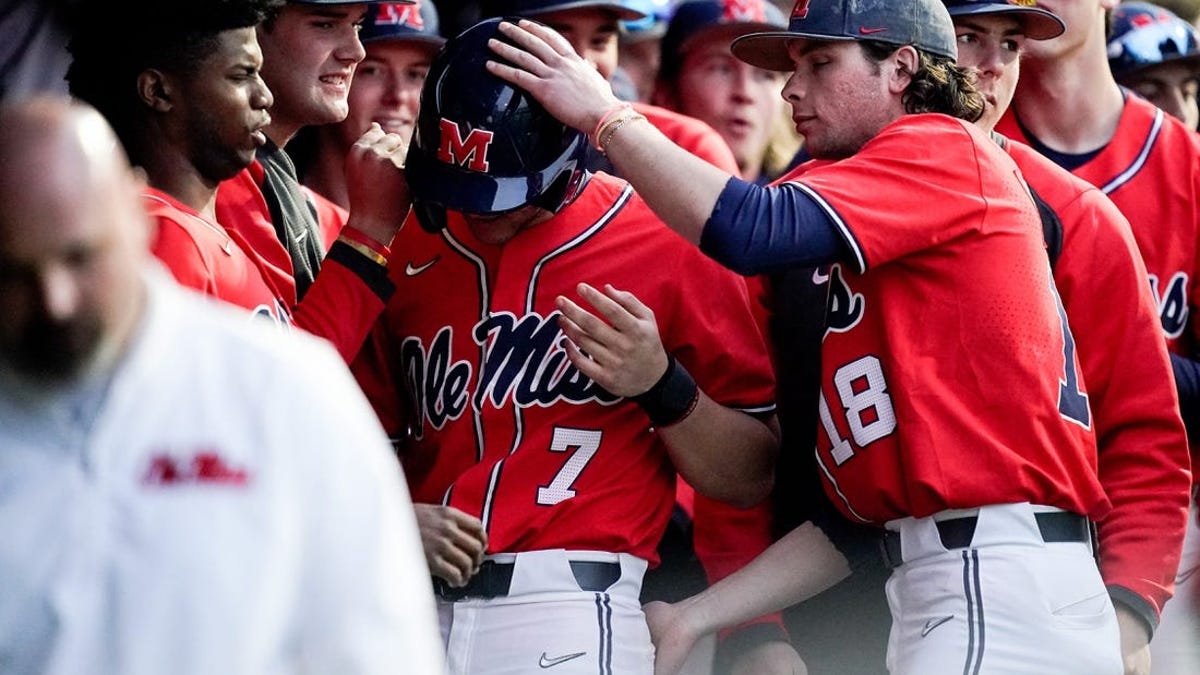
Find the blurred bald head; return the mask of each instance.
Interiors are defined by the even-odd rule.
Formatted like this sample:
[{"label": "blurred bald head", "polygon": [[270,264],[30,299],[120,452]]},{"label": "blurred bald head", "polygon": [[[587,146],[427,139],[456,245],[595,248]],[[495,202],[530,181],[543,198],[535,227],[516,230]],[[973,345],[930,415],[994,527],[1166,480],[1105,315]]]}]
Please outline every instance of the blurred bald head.
[{"label": "blurred bald head", "polygon": [[141,184],[130,167],[112,130],[94,109],[59,98],[33,98],[0,106],[0,317],[0,362],[22,378],[45,384],[66,381],[92,370],[110,367],[123,350],[141,314],[145,292],[141,274],[148,258],[148,225],[140,201]]}]

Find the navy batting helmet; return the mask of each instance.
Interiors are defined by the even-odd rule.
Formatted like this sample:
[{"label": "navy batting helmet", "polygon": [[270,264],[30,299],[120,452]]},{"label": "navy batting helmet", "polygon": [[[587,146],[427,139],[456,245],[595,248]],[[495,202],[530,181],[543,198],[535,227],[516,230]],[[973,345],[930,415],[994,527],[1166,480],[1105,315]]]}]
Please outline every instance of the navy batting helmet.
[{"label": "navy batting helmet", "polygon": [[489,38],[505,39],[497,30],[500,18],[482,21],[446,43],[433,60],[424,84],[414,137],[406,159],[406,172],[417,218],[424,228],[434,233],[444,228],[446,209],[472,214],[496,214],[532,204],[555,214],[577,196],[585,181],[584,158],[588,147],[584,135],[554,119],[530,94],[490,74],[485,67],[486,60],[497,58],[487,45]]},{"label": "navy batting helmet", "polygon": [[1200,64],[1200,46],[1195,28],[1168,10],[1144,2],[1126,2],[1119,5],[1113,15],[1113,32],[1108,44],[1109,65],[1113,73],[1118,79],[1165,62],[1174,61]]}]

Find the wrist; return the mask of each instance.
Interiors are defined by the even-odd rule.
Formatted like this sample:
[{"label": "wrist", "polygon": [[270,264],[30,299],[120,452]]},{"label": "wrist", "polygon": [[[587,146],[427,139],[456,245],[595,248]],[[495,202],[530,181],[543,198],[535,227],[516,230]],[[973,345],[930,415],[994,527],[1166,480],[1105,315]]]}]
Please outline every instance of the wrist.
[{"label": "wrist", "polygon": [[352,213],[339,234],[343,235],[350,233],[351,239],[378,250],[382,253],[388,249],[397,233],[404,223],[404,215],[397,219],[391,218],[364,217],[359,214]]},{"label": "wrist", "polygon": [[690,374],[672,355],[668,354],[667,368],[658,381],[646,392],[629,398],[642,408],[650,418],[651,424],[656,427],[663,427],[678,423],[690,415],[698,404],[700,392],[697,384]]}]

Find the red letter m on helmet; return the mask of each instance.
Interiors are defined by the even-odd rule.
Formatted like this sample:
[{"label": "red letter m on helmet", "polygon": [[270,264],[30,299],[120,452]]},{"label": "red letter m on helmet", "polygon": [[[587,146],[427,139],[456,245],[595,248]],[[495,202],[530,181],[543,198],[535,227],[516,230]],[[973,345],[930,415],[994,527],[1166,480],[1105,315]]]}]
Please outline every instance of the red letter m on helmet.
[{"label": "red letter m on helmet", "polygon": [[487,156],[494,132],[481,129],[472,129],[464,140],[461,135],[459,124],[442,117],[440,121],[440,144],[437,158],[444,163],[465,166],[471,170],[486,173],[489,166]]}]

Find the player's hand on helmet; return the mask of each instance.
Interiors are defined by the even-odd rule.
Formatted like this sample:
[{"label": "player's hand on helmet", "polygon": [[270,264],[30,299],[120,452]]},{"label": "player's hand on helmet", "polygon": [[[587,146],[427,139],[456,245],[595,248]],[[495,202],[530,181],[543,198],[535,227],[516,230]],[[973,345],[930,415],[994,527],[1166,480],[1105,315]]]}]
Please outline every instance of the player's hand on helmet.
[{"label": "player's hand on helmet", "polygon": [[564,37],[549,27],[529,20],[522,20],[516,25],[502,21],[498,30],[517,46],[494,39],[489,41],[489,46],[500,59],[489,61],[486,66],[491,73],[529,92],[555,117],[564,123],[586,133],[591,133],[604,114],[620,102],[612,90],[611,84],[592,65],[579,56]]},{"label": "player's hand on helmet", "polygon": [[562,313],[558,323],[569,341],[565,346],[569,358],[580,371],[611,393],[625,397],[637,396],[649,390],[667,370],[668,359],[660,339],[653,311],[630,293],[605,284],[604,294],[588,284],[582,283],[577,286],[580,297],[598,312],[599,317],[563,295],[557,298],[556,306]]},{"label": "player's hand on helmet", "polygon": [[756,645],[735,657],[730,669],[731,675],[808,675],[807,667],[792,645],[781,640],[771,640]]},{"label": "player's hand on helmet", "polygon": [[643,606],[652,642],[655,647],[654,675],[676,675],[683,667],[692,649],[702,635],[686,621],[686,615],[677,604],[654,601]]},{"label": "player's hand on helmet", "polygon": [[354,143],[347,155],[344,167],[350,204],[348,224],[385,245],[389,245],[407,217],[411,200],[403,168],[409,142],[397,134],[384,132],[378,123],[372,123],[371,127]]},{"label": "player's hand on helmet", "polygon": [[431,574],[444,580],[453,587],[461,587],[478,571],[483,561],[487,543],[486,533],[480,520],[454,507],[428,504],[413,504],[426,560]]}]

